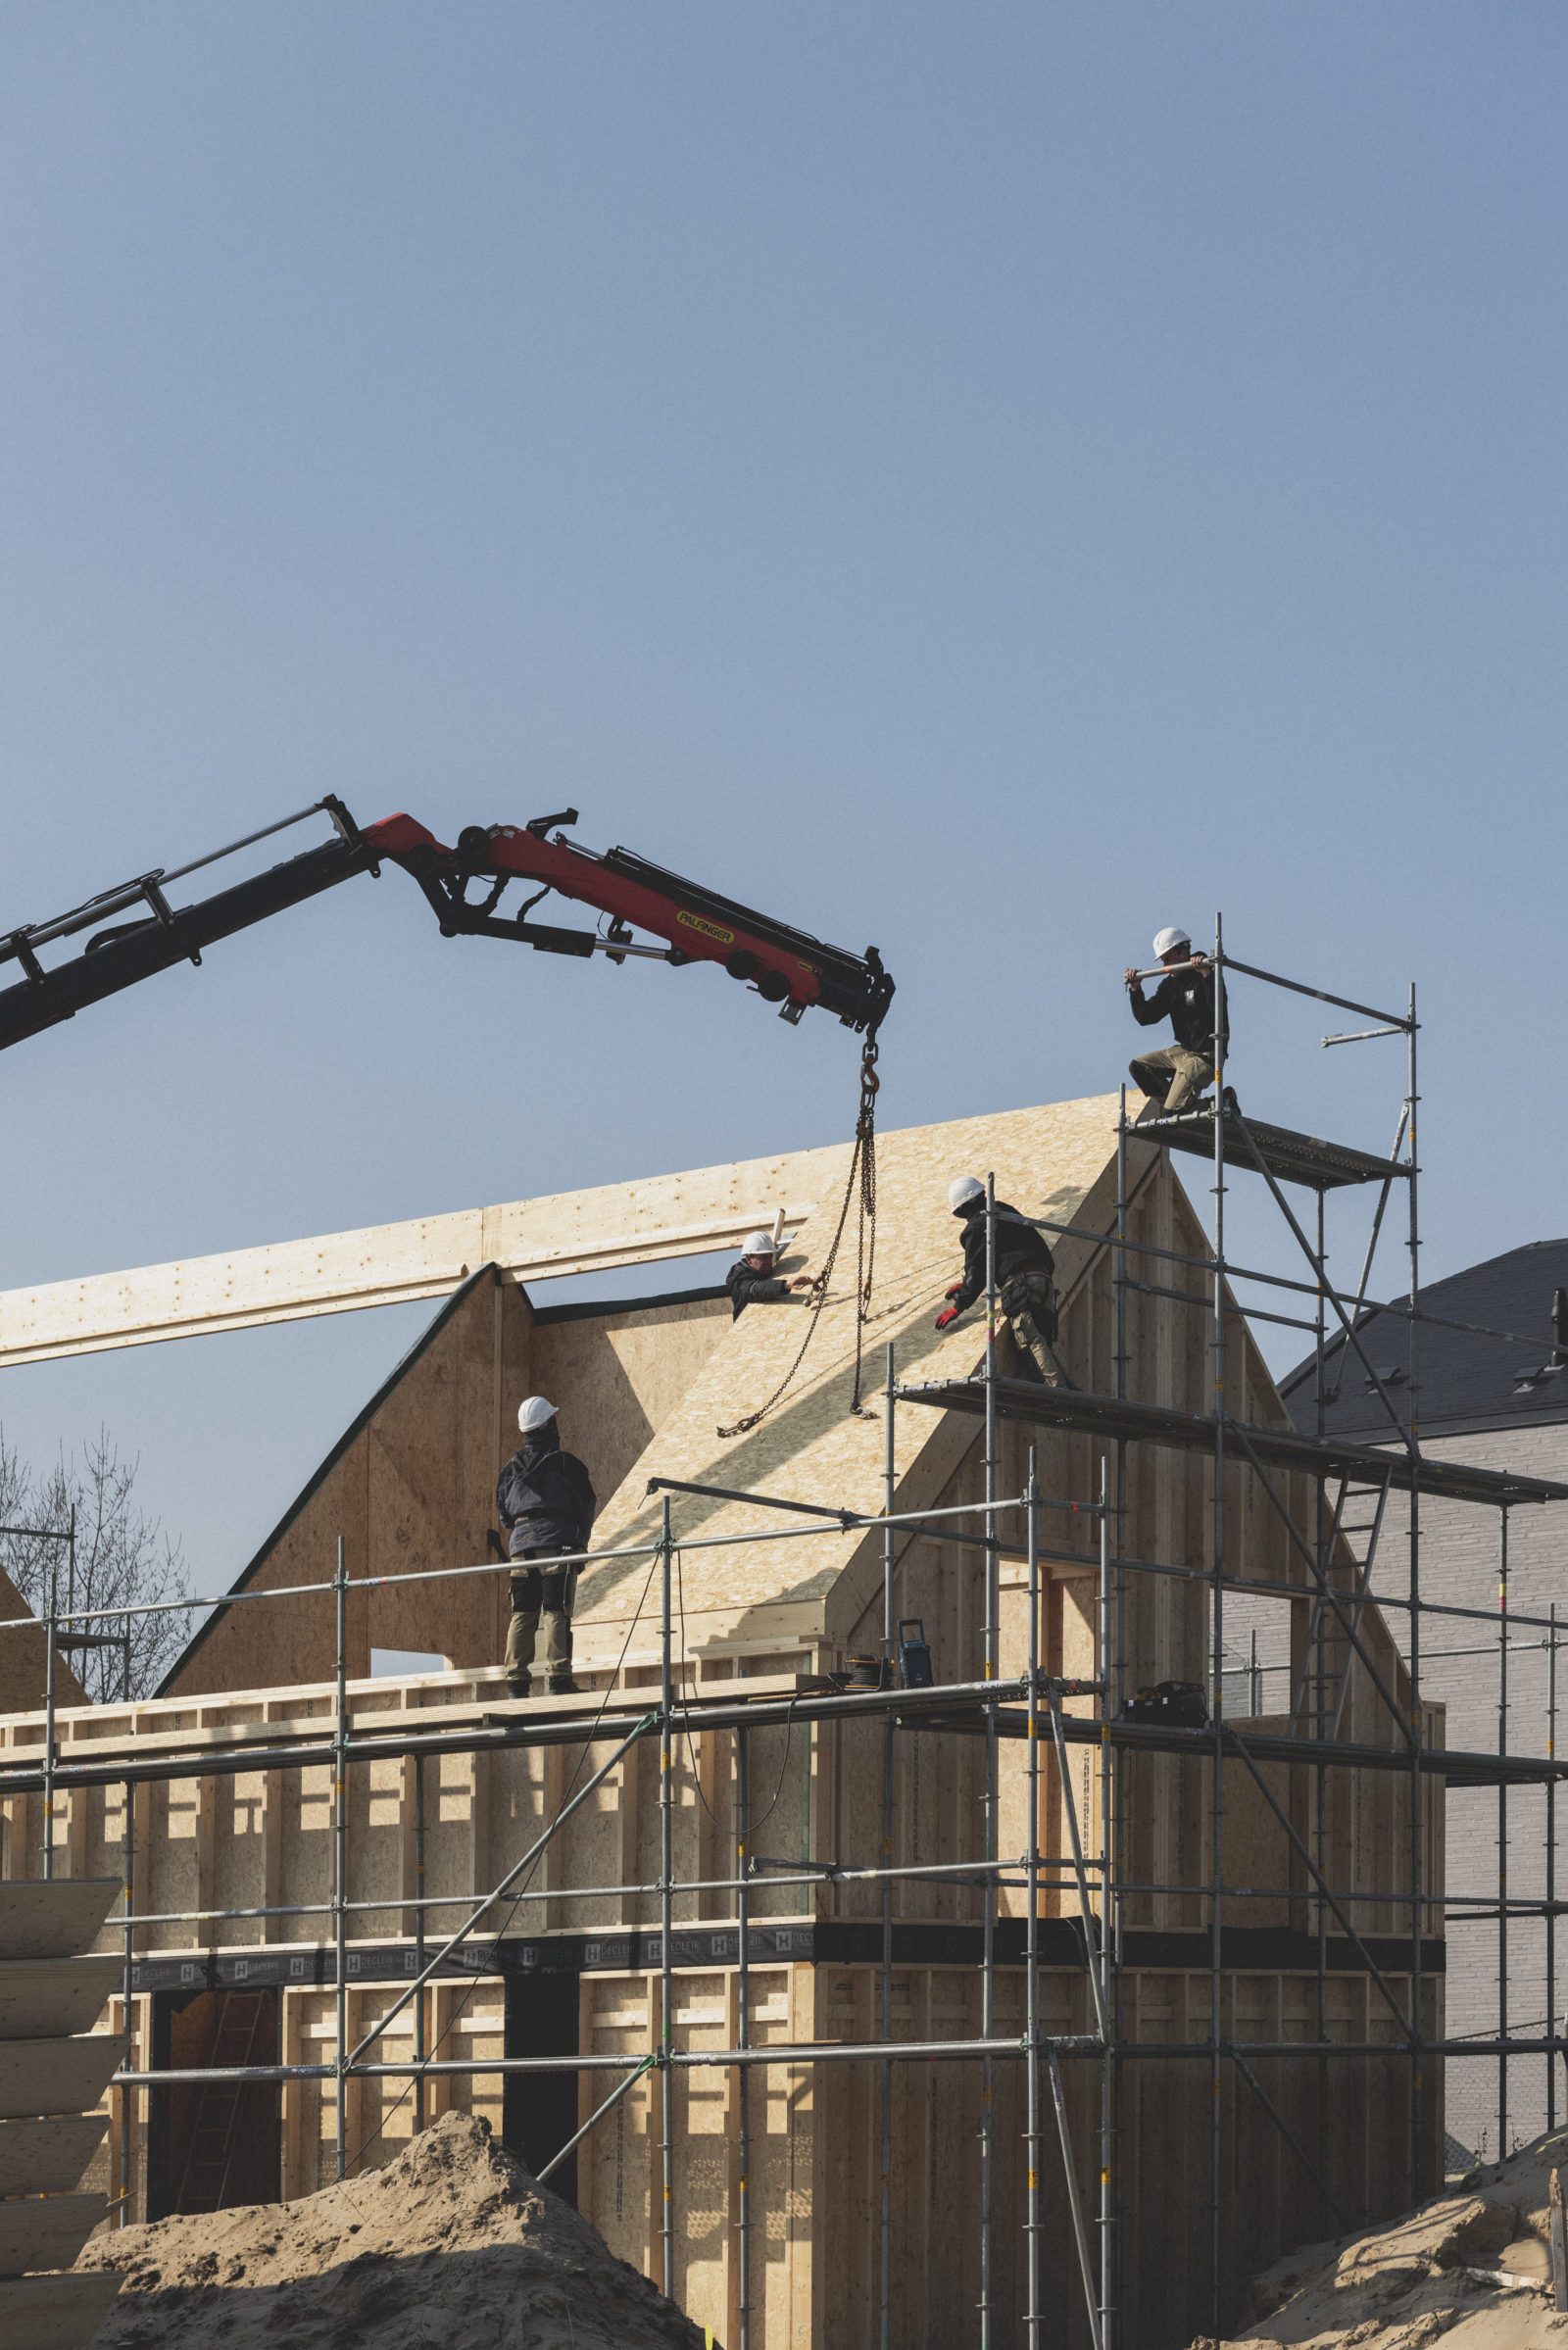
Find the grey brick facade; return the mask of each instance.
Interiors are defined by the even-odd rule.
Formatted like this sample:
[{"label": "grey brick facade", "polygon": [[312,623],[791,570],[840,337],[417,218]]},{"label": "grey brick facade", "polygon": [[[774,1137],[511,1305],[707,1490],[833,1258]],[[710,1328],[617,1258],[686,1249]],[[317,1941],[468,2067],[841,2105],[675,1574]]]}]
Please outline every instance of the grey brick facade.
[{"label": "grey brick facade", "polygon": [[[1568,1484],[1568,1370],[1551,1371],[1554,1300],[1568,1282],[1568,1240],[1522,1247],[1422,1290],[1420,1303],[1441,1321],[1423,1326],[1412,1361],[1409,1324],[1374,1310],[1362,1325],[1362,1346],[1405,1412],[1418,1403],[1424,1453]],[[1423,1498],[1420,1511],[1421,1695],[1446,1705],[1448,1748],[1544,1757],[1549,1752],[1548,1630],[1519,1619],[1556,1616],[1568,1640],[1568,1501],[1519,1506],[1509,1512],[1506,1536],[1508,1640],[1501,1640],[1503,1539],[1497,1510]],[[1510,1921],[1504,1946],[1497,1901],[1568,1898],[1568,1787],[1556,1801],[1554,1878],[1545,1789],[1449,1788],[1446,1811],[1446,2013],[1449,2037],[1536,2036],[1563,2026],[1568,1916],[1550,1936],[1543,1917]],[[1568,2116],[1568,2076],[1537,2056],[1449,2058],[1446,2072],[1447,2129],[1467,2149],[1493,2160]],[[1362,1363],[1332,1346],[1326,1364],[1327,1433],[1377,1444],[1389,1423]],[[1409,1565],[1409,1500],[1390,1497],[1370,1585],[1408,1662],[1410,1648]],[[1282,1381],[1282,1392],[1303,1433],[1316,1426],[1311,1365]],[[1568,1716],[1568,1650],[1558,1648],[1558,1717]],[[1525,1346],[1456,1328],[1456,1323],[1526,1334]],[[1271,1618],[1267,1661],[1282,1657],[1278,1613]],[[1271,1711],[1290,1677],[1267,1677]],[[1459,1607],[1482,1611],[1480,1621],[1426,1611]],[[1558,1719],[1557,1750],[1568,1742],[1568,1719]]]}]

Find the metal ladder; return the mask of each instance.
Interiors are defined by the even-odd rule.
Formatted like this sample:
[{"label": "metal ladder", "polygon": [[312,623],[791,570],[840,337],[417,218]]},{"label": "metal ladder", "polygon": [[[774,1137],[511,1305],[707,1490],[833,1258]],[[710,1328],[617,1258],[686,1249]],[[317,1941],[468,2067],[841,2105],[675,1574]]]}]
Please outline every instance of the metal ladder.
[{"label": "metal ladder", "polygon": [[[205,2214],[224,2207],[249,2083],[222,2080],[202,2087],[173,2208],[179,2214]],[[250,2064],[268,1993],[264,1991],[223,1991],[210,2060],[215,2069],[233,2069]]]},{"label": "metal ladder", "polygon": [[[1305,1738],[1332,1739],[1339,1736],[1355,1653],[1341,1620],[1315,1592],[1302,1663],[1293,1693],[1289,1735]],[[1392,1482],[1392,1471],[1380,1479],[1342,1477],[1328,1531],[1329,1573],[1338,1579],[1348,1562],[1354,1568],[1352,1584],[1336,1591],[1357,1635],[1369,1596],[1372,1574]],[[1350,1561],[1333,1559],[1335,1550],[1348,1548]]]}]

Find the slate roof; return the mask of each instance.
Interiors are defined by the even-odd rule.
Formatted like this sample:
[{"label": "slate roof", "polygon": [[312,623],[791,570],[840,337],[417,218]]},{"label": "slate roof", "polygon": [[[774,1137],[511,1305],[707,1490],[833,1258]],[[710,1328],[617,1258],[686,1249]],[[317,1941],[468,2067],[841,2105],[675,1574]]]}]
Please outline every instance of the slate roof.
[{"label": "slate roof", "polygon": [[[1415,1396],[1422,1437],[1568,1423],[1568,1366],[1551,1375],[1553,1294],[1568,1287],[1568,1238],[1528,1244],[1430,1285],[1418,1292],[1419,1304],[1434,1316],[1517,1334],[1528,1346],[1425,1324],[1419,1328]],[[1392,1437],[1388,1415],[1359,1358],[1341,1337],[1325,1349],[1326,1434],[1381,1444]],[[1411,1401],[1409,1322],[1374,1308],[1362,1316],[1357,1333],[1366,1355],[1407,1416]],[[1280,1392],[1300,1433],[1315,1434],[1314,1366],[1309,1357],[1280,1382]]]}]

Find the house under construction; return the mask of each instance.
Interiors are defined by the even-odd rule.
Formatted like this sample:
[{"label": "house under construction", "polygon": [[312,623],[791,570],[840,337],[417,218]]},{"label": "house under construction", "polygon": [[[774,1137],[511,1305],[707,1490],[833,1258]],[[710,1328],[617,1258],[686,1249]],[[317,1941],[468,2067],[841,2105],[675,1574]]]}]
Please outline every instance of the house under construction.
[{"label": "house under construction", "polygon": [[[123,1876],[125,1994],[104,2028],[128,2035],[103,2162],[131,2218],[306,2193],[332,2176],[382,2163],[441,2110],[471,2107],[730,2350],[1044,2342],[1160,2348],[1227,2327],[1245,2277],[1288,2248],[1398,2211],[1443,2178],[1444,1793],[1451,1779],[1552,1799],[1553,1766],[1446,1751],[1443,1711],[1420,1697],[1419,1500],[1426,1492],[1498,1515],[1565,1495],[1545,1481],[1426,1458],[1395,1394],[1384,1438],[1352,1445],[1292,1426],[1249,1328],[1255,1313],[1354,1341],[1358,1310],[1325,1277],[1324,1195],[1416,1201],[1409,1122],[1387,1160],[1205,1110],[1136,1127],[1115,1095],[887,1134],[878,1142],[874,1287],[840,1273],[813,1308],[730,1310],[713,1291],[554,1309],[535,1300],[554,1277],[710,1252],[781,1213],[794,1263],[817,1269],[840,1222],[850,1150],[832,1148],[0,1297],[0,1362],[21,1362],[422,1297],[441,1300],[428,1331],[325,1459],[152,1700],[85,1707],[64,1680],[0,1721],[5,1876]],[[549,1394],[606,1501],[577,1589],[575,1696],[513,1700],[502,1672],[508,1581],[489,1544],[495,1483],[527,1392]],[[996,1308],[933,1329],[957,1259],[947,1183],[973,1171],[1054,1248],[1069,1393],[1027,1384]],[[1237,1701],[1226,1605],[1288,1610],[1292,1684],[1265,1714]],[[1301,1253],[1294,1275],[1249,1272],[1224,1254],[1226,1187],[1263,1186]],[[372,1678],[371,1649],[433,1652],[446,1670]],[[1398,1496],[1400,1551],[1376,1553],[1389,1496]],[[1213,1188],[1207,1232],[1178,1167]]]}]

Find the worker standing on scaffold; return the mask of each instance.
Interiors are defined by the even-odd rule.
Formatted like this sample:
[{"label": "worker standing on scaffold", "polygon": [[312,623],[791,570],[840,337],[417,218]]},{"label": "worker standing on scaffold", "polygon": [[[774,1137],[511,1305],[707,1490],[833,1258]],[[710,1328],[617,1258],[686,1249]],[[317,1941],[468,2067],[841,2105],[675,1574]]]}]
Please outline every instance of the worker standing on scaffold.
[{"label": "worker standing on scaffold", "polygon": [[[995,1202],[996,1230],[994,1260],[999,1301],[1022,1355],[1025,1377],[1053,1387],[1070,1389],[1075,1386],[1054,1349],[1058,1328],[1052,1251],[1041,1234],[1006,1202]],[[987,1279],[986,1188],[973,1175],[956,1178],[948,1193],[949,1207],[963,1225],[963,1279],[946,1292],[950,1304],[936,1319],[936,1329],[945,1330],[984,1293]]]},{"label": "worker standing on scaffold", "polygon": [[503,1469],[497,1487],[497,1509],[510,1538],[512,1614],[504,1663],[512,1696],[528,1696],[536,1637],[543,1614],[550,1694],[578,1694],[571,1673],[572,1645],[571,1616],[577,1567],[556,1563],[562,1554],[585,1551],[596,1511],[596,1495],[583,1461],[561,1448],[557,1406],[538,1395],[525,1398],[517,1414],[524,1444]]},{"label": "worker standing on scaffold", "polygon": [[[1229,1050],[1228,1016],[1224,989],[1204,955],[1193,952],[1188,932],[1180,926],[1163,928],[1153,940],[1153,952],[1167,972],[1151,998],[1145,999],[1141,974],[1130,966],[1123,975],[1134,1016],[1140,1025],[1152,1025],[1170,1016],[1175,1044],[1141,1055],[1130,1063],[1130,1076],[1149,1099],[1155,1114],[1171,1114],[1196,1106],[1216,1074],[1216,988],[1225,1053]],[[1226,1087],[1224,1106],[1228,1112],[1236,1106],[1233,1091]]]}]

